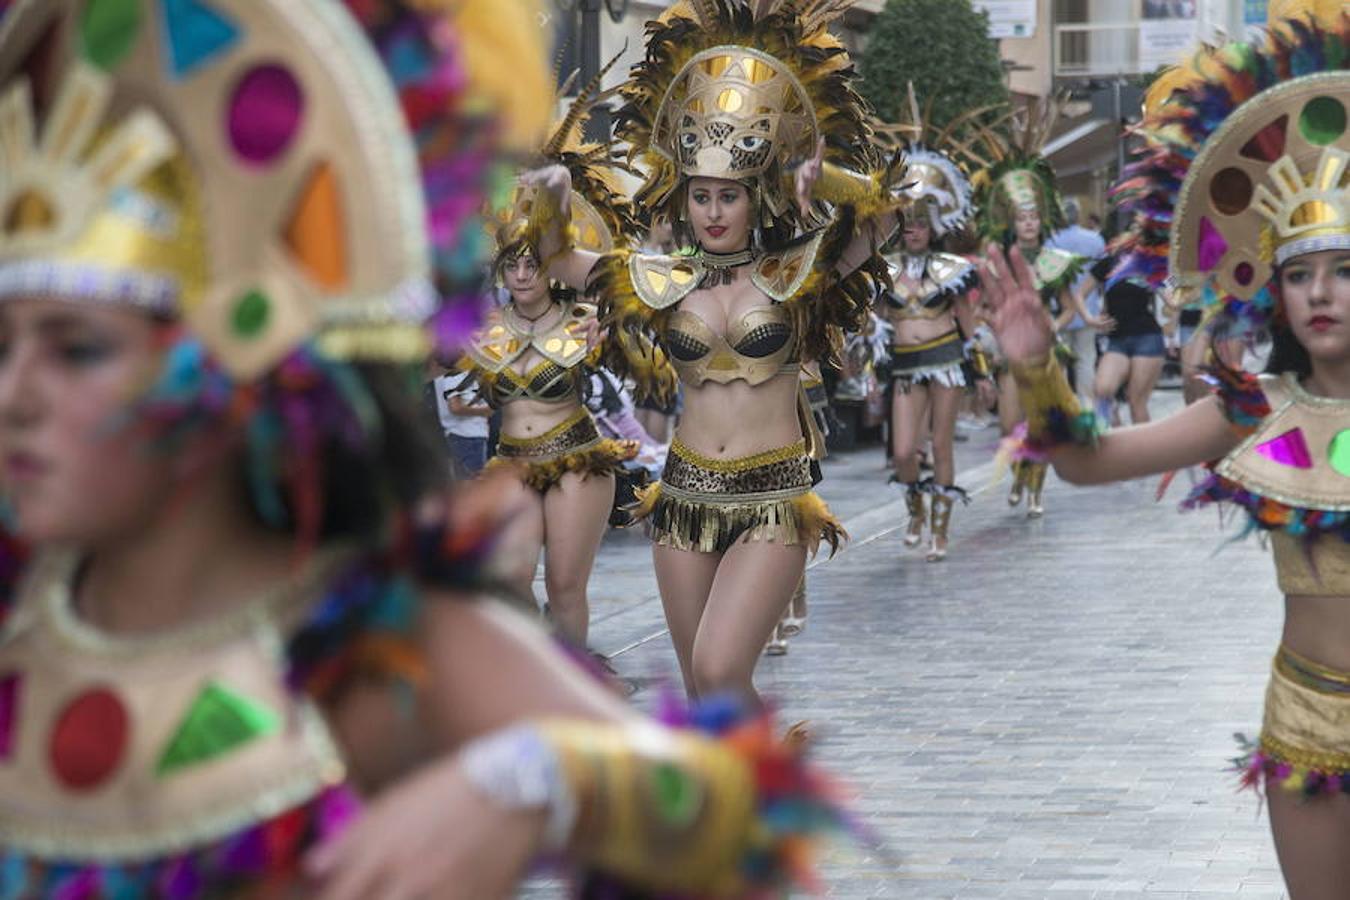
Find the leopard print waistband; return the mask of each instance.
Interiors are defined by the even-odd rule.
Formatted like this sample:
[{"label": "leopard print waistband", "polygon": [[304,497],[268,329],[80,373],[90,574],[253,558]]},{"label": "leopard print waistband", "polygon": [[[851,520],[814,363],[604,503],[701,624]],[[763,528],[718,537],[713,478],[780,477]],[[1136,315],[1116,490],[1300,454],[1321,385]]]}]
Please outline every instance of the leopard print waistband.
[{"label": "leopard print waistband", "polygon": [[600,443],[601,437],[592,418],[586,408],[581,408],[574,415],[542,435],[532,438],[519,438],[503,435],[498,441],[497,456],[529,462],[547,461],[566,454],[579,452],[590,448]]},{"label": "leopard print waistband", "polygon": [[[810,462],[802,443],[740,459],[712,461],[687,448],[676,440],[671,446],[661,481],[662,490],[671,496],[713,503],[779,499],[800,495],[812,489]],[[708,462],[713,462],[717,468],[709,467]]]}]

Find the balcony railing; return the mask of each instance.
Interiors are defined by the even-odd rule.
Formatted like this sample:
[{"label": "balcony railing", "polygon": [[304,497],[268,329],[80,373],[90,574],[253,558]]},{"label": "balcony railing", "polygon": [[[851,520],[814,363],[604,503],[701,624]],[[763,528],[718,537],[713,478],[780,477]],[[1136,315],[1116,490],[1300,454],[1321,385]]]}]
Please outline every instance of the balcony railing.
[{"label": "balcony railing", "polygon": [[1140,26],[1137,22],[1078,24],[1059,24],[1054,27],[1053,38],[1054,75],[1058,77],[1085,77],[1140,74]]}]

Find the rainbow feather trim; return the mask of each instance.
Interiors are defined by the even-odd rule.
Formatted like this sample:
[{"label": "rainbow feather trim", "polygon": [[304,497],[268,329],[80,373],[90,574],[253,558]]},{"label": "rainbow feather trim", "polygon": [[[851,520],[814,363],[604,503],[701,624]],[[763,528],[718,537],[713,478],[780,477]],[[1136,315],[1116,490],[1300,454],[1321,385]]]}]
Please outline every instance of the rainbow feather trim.
[{"label": "rainbow feather trim", "polygon": [[[1188,67],[1201,77],[1148,114],[1135,131],[1145,142],[1112,194],[1133,217],[1132,227],[1111,245],[1120,260],[1108,279],[1108,287],[1127,278],[1138,278],[1158,289],[1168,277],[1169,248],[1176,201],[1191,165],[1205,143],[1229,115],[1254,96],[1289,79],[1307,74],[1346,68],[1350,62],[1350,14],[1343,14],[1337,23],[1298,19],[1286,20],[1259,40],[1200,50]],[[1201,291],[1200,303],[1210,317],[1223,316],[1238,334],[1253,333],[1267,326],[1277,304],[1267,284],[1248,301],[1223,292],[1208,278]]]},{"label": "rainbow feather trim", "polygon": [[1239,789],[1261,790],[1263,786],[1277,785],[1284,790],[1297,793],[1308,799],[1339,794],[1350,794],[1350,773],[1298,767],[1262,751],[1259,744],[1239,733],[1235,735],[1242,753],[1232,760],[1233,770],[1239,774]]},{"label": "rainbow feather trim", "polygon": [[[735,697],[711,698],[690,706],[668,691],[663,697],[656,718],[669,727],[695,731],[716,739],[746,762],[754,774],[759,818],[752,826],[751,843],[740,863],[742,889],[729,896],[744,900],[769,900],[793,886],[818,894],[825,890],[812,862],[815,848],[826,835],[843,832],[876,845],[863,826],[847,812],[839,785],[806,761],[807,741],[800,730],[792,729],[780,739],[771,712],[752,713]],[[579,893],[583,900],[702,900],[694,896],[669,892],[653,893],[597,874],[586,880]]]},{"label": "rainbow feather trim", "polygon": [[310,848],[337,835],[358,815],[359,801],[347,787],[330,788],[306,804],[270,818],[211,845],[161,859],[118,865],[87,865],[40,860],[9,851],[0,852],[0,898],[40,897],[55,900],[199,900],[255,891],[289,896],[284,887],[300,881],[300,858]]}]

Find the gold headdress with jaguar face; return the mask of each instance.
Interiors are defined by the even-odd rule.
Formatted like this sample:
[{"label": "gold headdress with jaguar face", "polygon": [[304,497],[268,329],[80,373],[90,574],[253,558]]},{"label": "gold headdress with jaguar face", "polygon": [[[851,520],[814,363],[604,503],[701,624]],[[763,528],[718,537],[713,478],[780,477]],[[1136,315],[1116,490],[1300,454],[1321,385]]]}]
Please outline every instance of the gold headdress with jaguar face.
[{"label": "gold headdress with jaguar face", "polygon": [[843,45],[828,32],[828,25],[852,4],[848,0],[680,0],[648,28],[647,52],[622,89],[626,102],[618,117],[618,136],[628,142],[648,176],[635,201],[650,211],[670,211],[674,220],[682,218],[682,210],[666,208],[686,179],[701,176],[742,181],[760,201],[760,224],[796,216],[786,173],[792,164],[813,156],[819,140],[826,140],[826,160],[861,171],[873,168],[873,152],[866,138],[866,104],[852,87],[852,69]]}]

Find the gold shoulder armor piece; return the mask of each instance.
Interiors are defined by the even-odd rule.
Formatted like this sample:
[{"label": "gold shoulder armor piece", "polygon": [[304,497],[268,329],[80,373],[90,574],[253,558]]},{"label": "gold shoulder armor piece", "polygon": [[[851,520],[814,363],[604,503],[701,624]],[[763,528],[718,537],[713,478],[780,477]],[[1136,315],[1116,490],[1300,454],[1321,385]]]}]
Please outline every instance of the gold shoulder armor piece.
[{"label": "gold shoulder armor piece", "polygon": [[1289,373],[1282,376],[1263,376],[1260,383],[1273,410],[1248,437],[1215,467],[1217,474],[1237,482],[1250,492],[1293,507],[1330,512],[1350,512],[1350,481],[1341,470],[1346,464],[1331,451],[1340,441],[1350,410],[1350,401],[1320,397],[1308,394]]},{"label": "gold shoulder armor piece", "polygon": [[931,255],[929,263],[929,271],[934,281],[944,287],[955,281],[964,278],[969,270],[973,268],[971,263],[957,255],[939,252]]},{"label": "gold shoulder armor piece", "polygon": [[575,303],[569,306],[564,316],[554,327],[532,339],[532,345],[540,355],[566,369],[570,369],[585,359],[588,352],[586,336],[587,322],[595,317],[596,309],[592,304]]},{"label": "gold shoulder armor piece", "polygon": [[1054,285],[1064,277],[1079,261],[1081,257],[1053,248],[1043,248],[1037,256],[1034,268],[1034,273],[1040,287]]},{"label": "gold shoulder armor piece", "polygon": [[824,232],[819,230],[806,239],[783,250],[762,256],[754,266],[751,277],[756,286],[776,302],[785,302],[793,298],[801,289],[813,270]]},{"label": "gold shoulder armor piece", "polygon": [[519,357],[530,344],[523,340],[504,323],[499,313],[493,315],[480,331],[475,334],[468,349],[471,359],[478,365],[491,374],[497,374]]},{"label": "gold shoulder armor piece", "polygon": [[630,274],[635,292],[645,305],[656,310],[662,310],[673,306],[681,301],[698,286],[704,273],[698,261],[691,257],[633,253],[629,259]]}]

